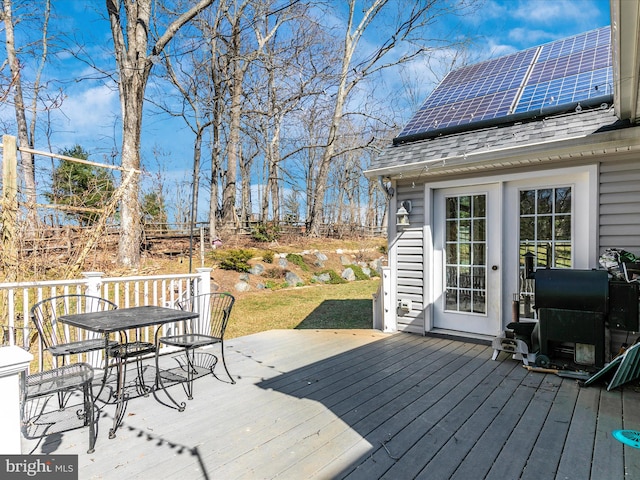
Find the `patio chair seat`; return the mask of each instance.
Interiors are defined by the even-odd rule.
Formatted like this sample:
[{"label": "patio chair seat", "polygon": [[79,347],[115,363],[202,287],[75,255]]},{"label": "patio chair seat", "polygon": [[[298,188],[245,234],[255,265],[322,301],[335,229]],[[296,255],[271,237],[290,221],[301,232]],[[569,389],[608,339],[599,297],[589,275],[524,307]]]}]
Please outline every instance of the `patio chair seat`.
[{"label": "patio chair seat", "polygon": [[22,416],[23,424],[27,425],[31,419],[26,418],[26,402],[37,398],[82,389],[84,409],[81,415],[84,419],[84,426],[89,426],[89,446],[88,453],[93,453],[95,445],[94,401],[91,389],[94,376],[94,370],[88,363],[75,363],[26,376],[23,385]]},{"label": "patio chair seat", "polygon": [[222,338],[201,334],[185,334],[179,335],[165,337],[161,337],[159,341],[163,344],[170,346],[173,346],[181,348],[197,348],[215,344],[221,342]]},{"label": "patio chair seat", "polygon": [[[105,348],[105,340],[100,338],[91,339],[71,342],[52,346],[47,349],[53,356],[60,356],[84,353],[101,350]],[[117,341],[109,339],[106,343],[107,346],[110,347],[118,345]]]}]

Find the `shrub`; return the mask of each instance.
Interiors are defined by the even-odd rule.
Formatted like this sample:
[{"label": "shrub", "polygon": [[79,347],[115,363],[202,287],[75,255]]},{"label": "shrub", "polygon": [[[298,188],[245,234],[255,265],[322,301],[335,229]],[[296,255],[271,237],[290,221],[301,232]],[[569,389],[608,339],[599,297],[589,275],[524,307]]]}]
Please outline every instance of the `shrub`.
[{"label": "shrub", "polygon": [[369,278],[362,270],[362,269],[359,265],[353,264],[348,266],[351,268],[355,274],[356,280],[368,280]]},{"label": "shrub", "polygon": [[251,232],[251,236],[255,241],[262,242],[272,242],[278,239],[280,234],[280,228],[276,225],[258,224]]},{"label": "shrub", "polygon": [[388,251],[388,248],[386,244],[385,245],[381,245],[378,249],[381,254],[386,255],[387,255]]},{"label": "shrub", "polygon": [[304,259],[301,255],[291,253],[286,256],[287,261],[296,265],[306,272],[309,272],[309,267],[306,263]]},{"label": "shrub", "polygon": [[264,262],[267,263],[272,264],[274,259],[274,255],[273,252],[269,251],[265,251],[262,256]]},{"label": "shrub", "polygon": [[247,262],[253,257],[252,251],[241,249],[236,249],[234,250],[229,250],[220,256],[220,261],[219,268],[227,270],[232,270],[240,272],[247,272],[250,270],[250,266]]},{"label": "shrub", "polygon": [[269,289],[274,290],[282,288],[281,285],[272,280],[267,280],[265,283],[265,288]]},{"label": "shrub", "polygon": [[329,274],[330,277],[329,284],[338,284],[349,283],[334,271],[332,270],[326,270],[322,272],[319,273],[325,273]]},{"label": "shrub", "polygon": [[278,268],[271,268],[265,270],[262,275],[263,277],[271,279],[284,279],[286,272],[285,270]]}]

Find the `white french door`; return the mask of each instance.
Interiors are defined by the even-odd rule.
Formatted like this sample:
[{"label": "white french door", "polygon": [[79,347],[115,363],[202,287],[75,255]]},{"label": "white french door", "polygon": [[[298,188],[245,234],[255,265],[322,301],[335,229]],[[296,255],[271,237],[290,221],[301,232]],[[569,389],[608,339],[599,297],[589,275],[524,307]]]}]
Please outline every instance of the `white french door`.
[{"label": "white french door", "polygon": [[434,295],[433,324],[435,328],[488,335],[497,335],[501,329],[500,305],[501,301],[501,214],[500,191],[498,183],[478,186],[442,189],[434,191],[433,215],[434,267]]}]

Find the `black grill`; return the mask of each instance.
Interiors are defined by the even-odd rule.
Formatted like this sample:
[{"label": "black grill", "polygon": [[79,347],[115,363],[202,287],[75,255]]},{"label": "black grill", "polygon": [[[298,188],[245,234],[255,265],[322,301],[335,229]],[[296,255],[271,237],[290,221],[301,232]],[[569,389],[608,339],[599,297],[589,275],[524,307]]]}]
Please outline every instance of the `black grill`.
[{"label": "black grill", "polygon": [[538,328],[539,354],[548,358],[572,354],[576,363],[603,368],[605,361],[605,323],[609,308],[609,284],[608,273],[603,270],[545,269],[538,269],[533,276],[535,281],[535,307],[538,312]]}]

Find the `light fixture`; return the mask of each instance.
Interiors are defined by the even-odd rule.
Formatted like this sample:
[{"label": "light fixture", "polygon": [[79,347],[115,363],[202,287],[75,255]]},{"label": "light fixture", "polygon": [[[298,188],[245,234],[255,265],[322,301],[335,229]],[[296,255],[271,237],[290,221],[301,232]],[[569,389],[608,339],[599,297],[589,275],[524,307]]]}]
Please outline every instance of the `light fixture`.
[{"label": "light fixture", "polygon": [[409,214],[411,210],[412,205],[410,200],[406,200],[401,202],[400,201],[400,206],[397,211],[396,216],[396,226],[410,226],[409,218]]}]

